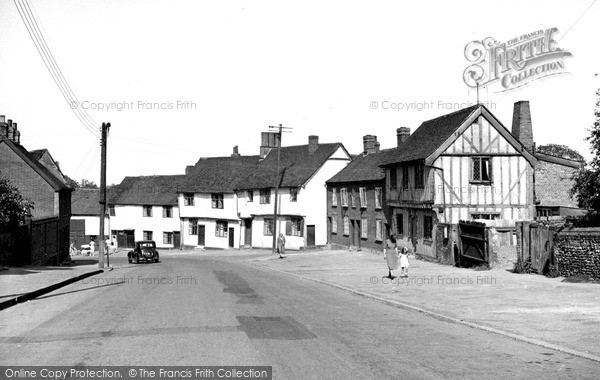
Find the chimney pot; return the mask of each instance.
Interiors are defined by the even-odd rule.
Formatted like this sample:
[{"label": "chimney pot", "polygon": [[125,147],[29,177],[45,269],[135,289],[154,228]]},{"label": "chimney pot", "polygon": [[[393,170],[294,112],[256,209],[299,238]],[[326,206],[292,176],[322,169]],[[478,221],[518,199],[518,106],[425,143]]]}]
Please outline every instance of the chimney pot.
[{"label": "chimney pot", "polygon": [[233,154],[232,152],[231,157],[240,157],[240,155],[238,150],[238,146],[234,146],[233,149]]},{"label": "chimney pot", "polygon": [[0,115],[0,123],[5,123],[5,115]]},{"label": "chimney pot", "polygon": [[313,154],[317,149],[318,147],[318,143],[319,137],[316,135],[310,135],[308,138],[308,150],[309,154]]},{"label": "chimney pot", "polygon": [[399,129],[398,127],[396,131],[397,135],[397,146],[399,146],[404,142],[410,137],[410,128],[406,127],[400,127]]},{"label": "chimney pot", "polygon": [[534,146],[531,117],[529,101],[519,101],[514,104],[513,113],[512,134],[529,152],[533,152]]},{"label": "chimney pot", "polygon": [[8,126],[6,136],[8,139],[12,141],[13,137],[13,123],[12,119],[8,119]]}]

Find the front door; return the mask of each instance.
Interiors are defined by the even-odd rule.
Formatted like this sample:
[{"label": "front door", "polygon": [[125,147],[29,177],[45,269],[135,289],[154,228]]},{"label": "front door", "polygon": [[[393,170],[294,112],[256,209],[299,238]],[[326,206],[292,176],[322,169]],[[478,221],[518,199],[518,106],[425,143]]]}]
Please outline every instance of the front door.
[{"label": "front door", "polygon": [[174,231],[173,234],[173,244],[174,248],[180,248],[181,242],[181,236],[180,231]]},{"label": "front door", "polygon": [[205,246],[205,225],[198,225],[198,245],[201,246]]},{"label": "front door", "polygon": [[307,225],[307,245],[310,246],[315,246],[315,226],[313,225]]},{"label": "front door", "polygon": [[124,232],[126,236],[126,248],[134,248],[135,244],[134,230],[125,230]]},{"label": "front door", "polygon": [[246,219],[245,222],[245,237],[244,241],[245,245],[251,246],[252,244],[252,219]]},{"label": "front door", "polygon": [[228,229],[229,247],[232,248],[234,247],[234,228],[230,228]]}]

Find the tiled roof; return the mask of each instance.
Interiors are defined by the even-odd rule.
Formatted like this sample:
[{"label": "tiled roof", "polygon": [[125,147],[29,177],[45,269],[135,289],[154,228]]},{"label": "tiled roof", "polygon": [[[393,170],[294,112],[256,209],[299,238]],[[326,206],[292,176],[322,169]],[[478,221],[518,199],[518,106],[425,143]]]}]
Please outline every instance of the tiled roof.
[{"label": "tiled roof", "polygon": [[[61,178],[58,177],[53,173],[36,158],[36,154],[32,154],[20,144],[15,143],[9,139],[3,136],[0,136],[0,141],[4,142],[16,152],[37,172],[52,186],[55,191],[64,190],[71,190],[70,186]],[[33,152],[39,152],[38,150]]]},{"label": "tiled roof", "polygon": [[160,176],[149,176],[125,177],[121,183],[111,188],[107,192],[108,204],[119,205],[177,205],[177,199],[176,191],[180,181],[186,176],[182,175],[162,175]]},{"label": "tiled roof", "polygon": [[30,156],[34,159],[38,161],[44,154],[44,153],[48,151],[45,149],[37,149],[39,150],[35,150],[29,151]]},{"label": "tiled roof", "polygon": [[[275,186],[275,174],[277,166],[277,149],[273,149],[262,161],[259,156],[217,157],[200,159],[192,169],[190,174],[178,185],[179,192],[232,192],[236,190],[270,188]],[[315,152],[309,155],[308,145],[282,147],[280,154],[280,173],[282,173],[281,187],[299,187],[311,178],[314,174],[338,148],[343,146],[339,143],[331,143],[329,144],[319,144]]]},{"label": "tiled roof", "polygon": [[357,156],[343,169],[330,179],[326,183],[347,183],[356,182],[379,181],[383,181],[385,178],[385,173],[379,166],[388,159],[391,155],[396,153],[397,148],[393,148],[375,153],[371,153],[367,155],[362,154]]},{"label": "tiled roof", "polygon": [[463,124],[466,119],[482,105],[474,105],[455,112],[433,119],[423,122],[417,130],[412,134],[408,138],[395,152],[390,155],[382,165],[392,164],[400,162],[420,160],[425,159],[433,153]]},{"label": "tiled roof", "polygon": [[100,211],[99,196],[99,189],[78,188],[72,193],[71,200],[71,215],[99,215]]}]

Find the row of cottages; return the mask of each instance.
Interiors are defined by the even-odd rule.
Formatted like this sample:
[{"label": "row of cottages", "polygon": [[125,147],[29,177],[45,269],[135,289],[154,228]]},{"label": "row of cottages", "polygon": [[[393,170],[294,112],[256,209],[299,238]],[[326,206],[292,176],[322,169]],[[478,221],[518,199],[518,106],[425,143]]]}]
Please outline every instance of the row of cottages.
[{"label": "row of cottages", "polygon": [[[260,154],[253,156],[241,156],[235,147],[231,157],[202,158],[192,167],[188,167],[185,179],[179,182],[177,194],[182,224],[182,245],[194,247],[236,248],[243,247],[270,248],[273,244],[273,237],[281,233],[286,237],[286,247],[293,249],[302,249],[313,246],[321,246],[327,244],[327,215],[325,182],[349,163],[351,158],[341,143],[319,143],[318,136],[309,136],[308,144],[277,148],[280,143],[279,134],[272,132],[262,132]],[[275,202],[277,206],[277,224],[274,220]],[[275,189],[278,188],[275,201]]]},{"label": "row of cottages", "polygon": [[18,257],[13,257],[10,264],[29,264],[36,265],[50,263],[59,263],[65,260],[69,254],[69,222],[71,214],[71,189],[60,169],[59,165],[52,157],[48,150],[44,149],[29,151],[21,145],[21,134],[17,127],[17,123],[0,114],[0,175],[10,181],[12,185],[17,187],[22,196],[34,202],[31,221],[28,227],[26,248],[18,253]]},{"label": "row of cottages", "polygon": [[[387,155],[386,161],[380,166],[385,169],[385,185],[386,201],[390,216],[390,233],[396,234],[402,244],[408,247],[421,256],[439,261],[452,262],[458,222],[462,220],[483,220],[489,225],[510,230],[516,220],[533,220],[537,214],[536,207],[565,207],[556,203],[568,196],[567,188],[572,183],[570,178],[562,177],[563,197],[552,201],[546,197],[542,200],[535,195],[548,190],[555,173],[572,170],[582,164],[540,153],[536,155],[528,101],[516,102],[513,114],[512,134],[484,105],[475,105],[425,122],[396,149]],[[570,213],[577,213],[583,210],[570,209]]]},{"label": "row of cottages", "polygon": [[147,176],[125,177],[119,185],[110,188],[107,195],[109,217],[107,231],[110,230],[111,240],[119,247],[133,248],[135,241],[146,240],[154,240],[159,248],[179,248],[181,244],[181,224],[179,208],[177,202],[176,186],[185,177],[181,175],[163,175],[161,176]]},{"label": "row of cottages", "polygon": [[[380,151],[376,135],[365,135],[363,139],[363,152],[357,156],[343,169],[327,181],[327,214],[329,242],[332,246],[354,247],[359,250],[366,249],[382,251],[385,238],[389,235],[391,215],[386,198],[385,173],[383,169],[379,167],[390,155],[395,150],[391,149]],[[399,146],[410,134],[410,128],[398,128],[397,133]]]}]

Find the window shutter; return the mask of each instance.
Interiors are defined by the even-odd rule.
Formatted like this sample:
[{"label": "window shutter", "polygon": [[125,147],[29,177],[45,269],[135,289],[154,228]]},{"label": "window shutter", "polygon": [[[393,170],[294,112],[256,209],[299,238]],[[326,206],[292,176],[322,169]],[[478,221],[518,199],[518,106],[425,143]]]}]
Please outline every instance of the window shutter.
[{"label": "window shutter", "polygon": [[292,234],[292,221],[290,220],[286,220],[286,224],[285,233],[286,236],[291,236]]}]

